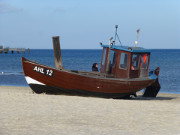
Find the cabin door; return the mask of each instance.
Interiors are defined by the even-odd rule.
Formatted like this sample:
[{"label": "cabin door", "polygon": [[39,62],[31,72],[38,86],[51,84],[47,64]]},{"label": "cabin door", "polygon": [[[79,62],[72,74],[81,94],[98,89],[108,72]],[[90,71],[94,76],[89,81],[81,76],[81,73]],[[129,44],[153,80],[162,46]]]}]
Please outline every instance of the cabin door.
[{"label": "cabin door", "polygon": [[109,72],[107,73],[115,75],[116,73],[115,67],[116,65],[115,66],[116,62],[116,56],[117,52],[113,50],[110,50],[110,54],[109,63]]},{"label": "cabin door", "polygon": [[130,70],[131,68],[130,74],[130,78],[139,78],[140,70],[139,66],[140,68],[140,63],[139,65],[140,61],[140,55],[138,54],[132,54],[131,61],[131,66]]},{"label": "cabin door", "polygon": [[129,60],[129,56],[127,52],[121,52],[120,54],[120,58],[117,60],[121,60],[120,61],[116,63],[120,63],[115,67],[117,67],[118,71],[117,69],[118,72],[116,74],[117,77],[120,78],[128,78],[129,76],[129,66],[128,62]]},{"label": "cabin door", "polygon": [[101,73],[105,73],[106,71],[106,60],[107,48],[103,48],[103,50],[101,62],[101,67],[100,71]]}]

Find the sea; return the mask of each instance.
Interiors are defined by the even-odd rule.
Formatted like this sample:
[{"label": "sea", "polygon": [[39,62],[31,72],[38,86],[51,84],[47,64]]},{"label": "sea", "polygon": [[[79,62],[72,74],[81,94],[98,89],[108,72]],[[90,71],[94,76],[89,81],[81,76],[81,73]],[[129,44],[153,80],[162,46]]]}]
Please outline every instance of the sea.
[{"label": "sea", "polygon": [[[21,61],[21,57],[24,57],[31,60],[36,60],[36,62],[53,67],[55,67],[54,57],[54,53],[52,49],[31,49],[29,55],[26,51],[25,54],[21,53],[20,51],[19,55],[17,52],[5,54],[4,53],[0,54],[0,86],[23,86],[28,87],[28,85],[24,77]],[[150,69],[154,69],[159,66],[160,68],[160,73],[159,80],[161,87],[160,93],[171,93],[180,94],[180,49],[151,49],[150,68]],[[62,59],[63,67],[66,69],[76,70],[87,71],[91,71],[92,64],[96,62],[100,66],[101,59],[102,55],[102,50],[98,49],[91,49],[93,50],[87,49],[88,50],[80,49],[79,50],[73,49],[74,50],[68,49],[62,49],[61,53],[62,55]]]}]

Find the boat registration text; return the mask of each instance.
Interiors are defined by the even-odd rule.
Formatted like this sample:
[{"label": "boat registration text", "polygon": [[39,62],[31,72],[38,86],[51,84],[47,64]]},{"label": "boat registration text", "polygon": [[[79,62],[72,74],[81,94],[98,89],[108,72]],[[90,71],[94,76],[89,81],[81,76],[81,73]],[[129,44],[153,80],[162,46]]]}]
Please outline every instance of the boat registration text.
[{"label": "boat registration text", "polygon": [[33,69],[33,71],[35,71],[42,74],[49,76],[53,76],[54,73],[53,70],[41,67],[35,66]]}]

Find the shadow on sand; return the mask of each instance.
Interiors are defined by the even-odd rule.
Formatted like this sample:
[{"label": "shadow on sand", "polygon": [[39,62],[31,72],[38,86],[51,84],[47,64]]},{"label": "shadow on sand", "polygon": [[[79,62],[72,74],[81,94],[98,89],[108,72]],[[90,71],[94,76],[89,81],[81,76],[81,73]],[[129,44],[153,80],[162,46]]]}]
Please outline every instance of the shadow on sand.
[{"label": "shadow on sand", "polygon": [[166,97],[164,96],[165,97],[161,96],[157,97],[159,96],[155,97],[146,97],[138,96],[135,98],[130,99],[133,100],[172,100],[178,98],[176,97]]}]

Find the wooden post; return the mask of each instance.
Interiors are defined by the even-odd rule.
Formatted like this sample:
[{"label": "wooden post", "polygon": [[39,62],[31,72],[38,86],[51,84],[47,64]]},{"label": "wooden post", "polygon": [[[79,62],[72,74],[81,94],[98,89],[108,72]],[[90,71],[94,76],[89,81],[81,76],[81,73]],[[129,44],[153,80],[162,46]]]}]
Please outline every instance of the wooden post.
[{"label": "wooden post", "polygon": [[62,65],[62,60],[60,47],[60,43],[59,36],[52,37],[53,39],[53,46],[54,50],[55,62],[55,67],[58,69],[62,69],[63,68]]},{"label": "wooden post", "polygon": [[28,47],[28,55],[30,53],[30,49]]}]

